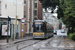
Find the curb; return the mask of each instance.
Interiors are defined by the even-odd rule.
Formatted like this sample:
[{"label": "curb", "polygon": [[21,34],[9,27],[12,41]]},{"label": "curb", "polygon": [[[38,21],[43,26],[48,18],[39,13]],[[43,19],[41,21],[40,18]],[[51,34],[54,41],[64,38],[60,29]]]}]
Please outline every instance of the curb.
[{"label": "curb", "polygon": [[24,41],[33,39],[32,38],[32,37],[29,38],[25,37],[28,39],[22,38],[24,39],[18,39],[14,41],[10,41],[9,43],[4,42],[6,43],[0,43],[0,45],[7,45],[11,44],[9,45],[14,44]]},{"label": "curb", "polygon": [[33,38],[29,39],[26,39],[14,41],[13,44],[14,44],[24,41],[31,40]]},{"label": "curb", "polygon": [[14,44],[24,41],[31,40],[33,38],[30,38],[26,39],[21,39],[10,42],[7,44]]}]

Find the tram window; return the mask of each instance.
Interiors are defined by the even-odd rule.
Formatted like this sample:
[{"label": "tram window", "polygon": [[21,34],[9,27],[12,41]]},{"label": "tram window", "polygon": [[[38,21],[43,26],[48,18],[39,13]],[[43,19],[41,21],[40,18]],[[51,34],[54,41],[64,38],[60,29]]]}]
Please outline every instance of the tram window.
[{"label": "tram window", "polygon": [[43,24],[35,24],[35,31],[33,32],[43,32]]}]

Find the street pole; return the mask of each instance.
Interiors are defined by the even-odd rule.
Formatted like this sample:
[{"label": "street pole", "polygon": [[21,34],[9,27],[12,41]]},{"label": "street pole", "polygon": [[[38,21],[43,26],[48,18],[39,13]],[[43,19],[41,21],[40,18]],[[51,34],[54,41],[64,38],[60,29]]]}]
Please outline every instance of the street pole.
[{"label": "street pole", "polygon": [[[31,19],[30,21],[31,17],[29,16],[29,36],[30,34],[30,27],[31,25],[30,23]],[[29,7],[29,13],[30,11],[29,15],[30,15],[31,11],[30,10],[31,7]],[[30,4],[31,6],[31,2],[30,0]]]},{"label": "street pole", "polygon": [[22,18],[22,37],[23,39],[24,28],[25,18]]},{"label": "street pole", "polygon": [[29,19],[29,36],[30,34],[30,17]]},{"label": "street pole", "polygon": [[[22,29],[25,29],[24,28],[24,24],[22,24]],[[22,31],[22,39],[23,37],[23,30]]]},{"label": "street pole", "polygon": [[17,21],[17,16],[18,18],[17,13],[17,0],[16,1],[16,17],[15,28],[14,39],[15,40],[16,33]]},{"label": "street pole", "polygon": [[8,17],[8,21],[7,32],[7,44],[9,41],[9,36],[8,38],[9,30],[9,15]]},{"label": "street pole", "polygon": [[8,20],[7,31],[7,44],[9,41],[9,35],[8,37],[9,33],[9,21],[11,21],[11,19],[8,15]]},{"label": "street pole", "polygon": [[19,16],[16,16],[15,28],[14,39],[15,40],[16,33],[17,25],[17,17]]}]

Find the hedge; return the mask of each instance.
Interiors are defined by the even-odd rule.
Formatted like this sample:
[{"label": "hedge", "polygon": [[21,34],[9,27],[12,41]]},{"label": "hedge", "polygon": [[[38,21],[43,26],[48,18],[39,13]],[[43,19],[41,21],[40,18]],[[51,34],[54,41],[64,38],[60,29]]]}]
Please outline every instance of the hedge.
[{"label": "hedge", "polygon": [[73,33],[69,33],[69,38],[75,41],[75,32]]}]

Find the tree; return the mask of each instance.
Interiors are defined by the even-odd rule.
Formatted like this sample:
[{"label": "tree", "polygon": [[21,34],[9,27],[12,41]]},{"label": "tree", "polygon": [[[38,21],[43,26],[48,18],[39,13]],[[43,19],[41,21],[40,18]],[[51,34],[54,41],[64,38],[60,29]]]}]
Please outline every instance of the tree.
[{"label": "tree", "polygon": [[72,27],[71,31],[72,30],[71,32],[75,32],[73,30],[75,27],[75,23],[74,25],[75,21],[75,15],[74,17],[75,13],[75,3],[74,5],[75,1],[75,0],[60,0],[59,4],[60,2],[59,6],[58,11],[58,18],[62,18],[62,20],[64,23],[64,25],[65,23],[67,27]]},{"label": "tree", "polygon": [[60,0],[59,2],[58,11],[57,9],[58,17],[59,19],[64,17],[64,14],[65,4],[64,0]]},{"label": "tree", "polygon": [[46,9],[45,10],[49,7],[51,7],[51,8],[54,12],[54,8],[55,9],[58,4],[59,6],[59,0],[38,0],[42,3],[42,7]]}]

